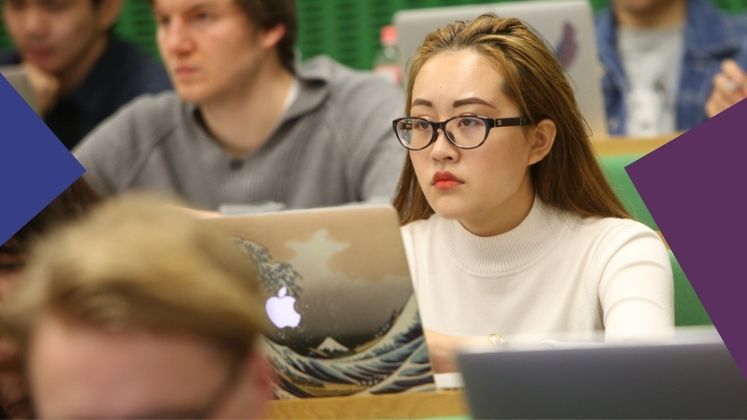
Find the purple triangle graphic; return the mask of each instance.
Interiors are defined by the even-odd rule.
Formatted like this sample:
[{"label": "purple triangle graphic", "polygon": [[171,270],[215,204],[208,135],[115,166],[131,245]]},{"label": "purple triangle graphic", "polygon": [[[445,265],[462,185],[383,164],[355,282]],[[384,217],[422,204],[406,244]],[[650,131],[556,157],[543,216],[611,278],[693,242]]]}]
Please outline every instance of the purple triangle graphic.
[{"label": "purple triangle graphic", "polygon": [[742,102],[698,126],[628,166],[626,170],[639,192],[743,374],[747,379],[747,329],[743,326],[747,316],[747,216],[747,107],[747,100]]}]

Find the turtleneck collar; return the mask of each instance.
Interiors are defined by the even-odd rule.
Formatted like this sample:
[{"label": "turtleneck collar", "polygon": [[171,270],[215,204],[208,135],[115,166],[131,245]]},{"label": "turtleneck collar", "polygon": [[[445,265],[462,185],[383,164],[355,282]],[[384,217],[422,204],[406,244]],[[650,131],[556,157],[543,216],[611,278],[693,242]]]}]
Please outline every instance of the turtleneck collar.
[{"label": "turtleneck collar", "polygon": [[563,237],[565,231],[571,228],[572,215],[543,203],[539,197],[535,197],[533,205],[527,217],[515,228],[505,233],[490,237],[481,237],[473,234],[467,230],[456,220],[441,220],[445,223],[446,239],[446,246],[449,252],[462,268],[475,275],[493,275],[513,272],[524,268],[543,256],[549,250],[556,246],[559,239]]}]

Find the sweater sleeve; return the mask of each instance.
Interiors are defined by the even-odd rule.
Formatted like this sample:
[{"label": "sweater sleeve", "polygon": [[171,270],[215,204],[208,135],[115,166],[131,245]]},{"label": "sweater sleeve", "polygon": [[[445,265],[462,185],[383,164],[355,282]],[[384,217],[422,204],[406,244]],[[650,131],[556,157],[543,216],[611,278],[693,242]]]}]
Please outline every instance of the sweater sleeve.
[{"label": "sweater sleeve", "polygon": [[609,256],[603,270],[599,286],[599,297],[603,313],[606,340],[645,338],[671,332],[674,323],[673,282],[671,267],[666,249],[658,235],[646,226],[634,221],[628,221],[623,225],[610,232],[604,253]]}]

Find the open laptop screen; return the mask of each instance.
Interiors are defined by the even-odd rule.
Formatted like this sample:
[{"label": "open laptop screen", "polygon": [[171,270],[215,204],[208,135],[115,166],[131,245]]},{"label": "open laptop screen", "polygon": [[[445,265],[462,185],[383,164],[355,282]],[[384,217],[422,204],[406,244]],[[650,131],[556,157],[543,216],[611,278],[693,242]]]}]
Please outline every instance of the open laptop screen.
[{"label": "open laptop screen", "polygon": [[285,398],[387,393],[433,389],[433,380],[395,210],[390,206],[349,206],[336,208],[291,211],[219,218],[205,220],[224,229],[256,264],[260,272],[267,297],[266,308],[272,327],[266,338],[267,349],[279,380],[278,397]]}]

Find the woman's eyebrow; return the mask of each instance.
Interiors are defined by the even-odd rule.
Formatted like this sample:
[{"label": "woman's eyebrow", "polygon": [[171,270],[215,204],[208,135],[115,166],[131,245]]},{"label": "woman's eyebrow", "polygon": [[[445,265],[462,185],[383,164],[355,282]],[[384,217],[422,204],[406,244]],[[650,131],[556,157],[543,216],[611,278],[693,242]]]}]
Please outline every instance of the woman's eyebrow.
[{"label": "woman's eyebrow", "polygon": [[432,102],[424,99],[418,98],[417,98],[412,101],[411,106],[422,106],[433,107],[433,106]]},{"label": "woman's eyebrow", "polygon": [[[477,97],[470,97],[468,98],[460,99],[453,102],[452,106],[456,108],[457,107],[468,105],[481,105],[488,106],[495,109],[494,105],[484,100]],[[420,106],[433,107],[433,103],[425,99],[417,98],[412,101],[411,106]]]},{"label": "woman's eyebrow", "polygon": [[488,106],[495,109],[495,106],[484,100],[477,97],[468,97],[470,98],[460,99],[453,102],[453,106],[454,108],[467,105],[483,105]]}]

